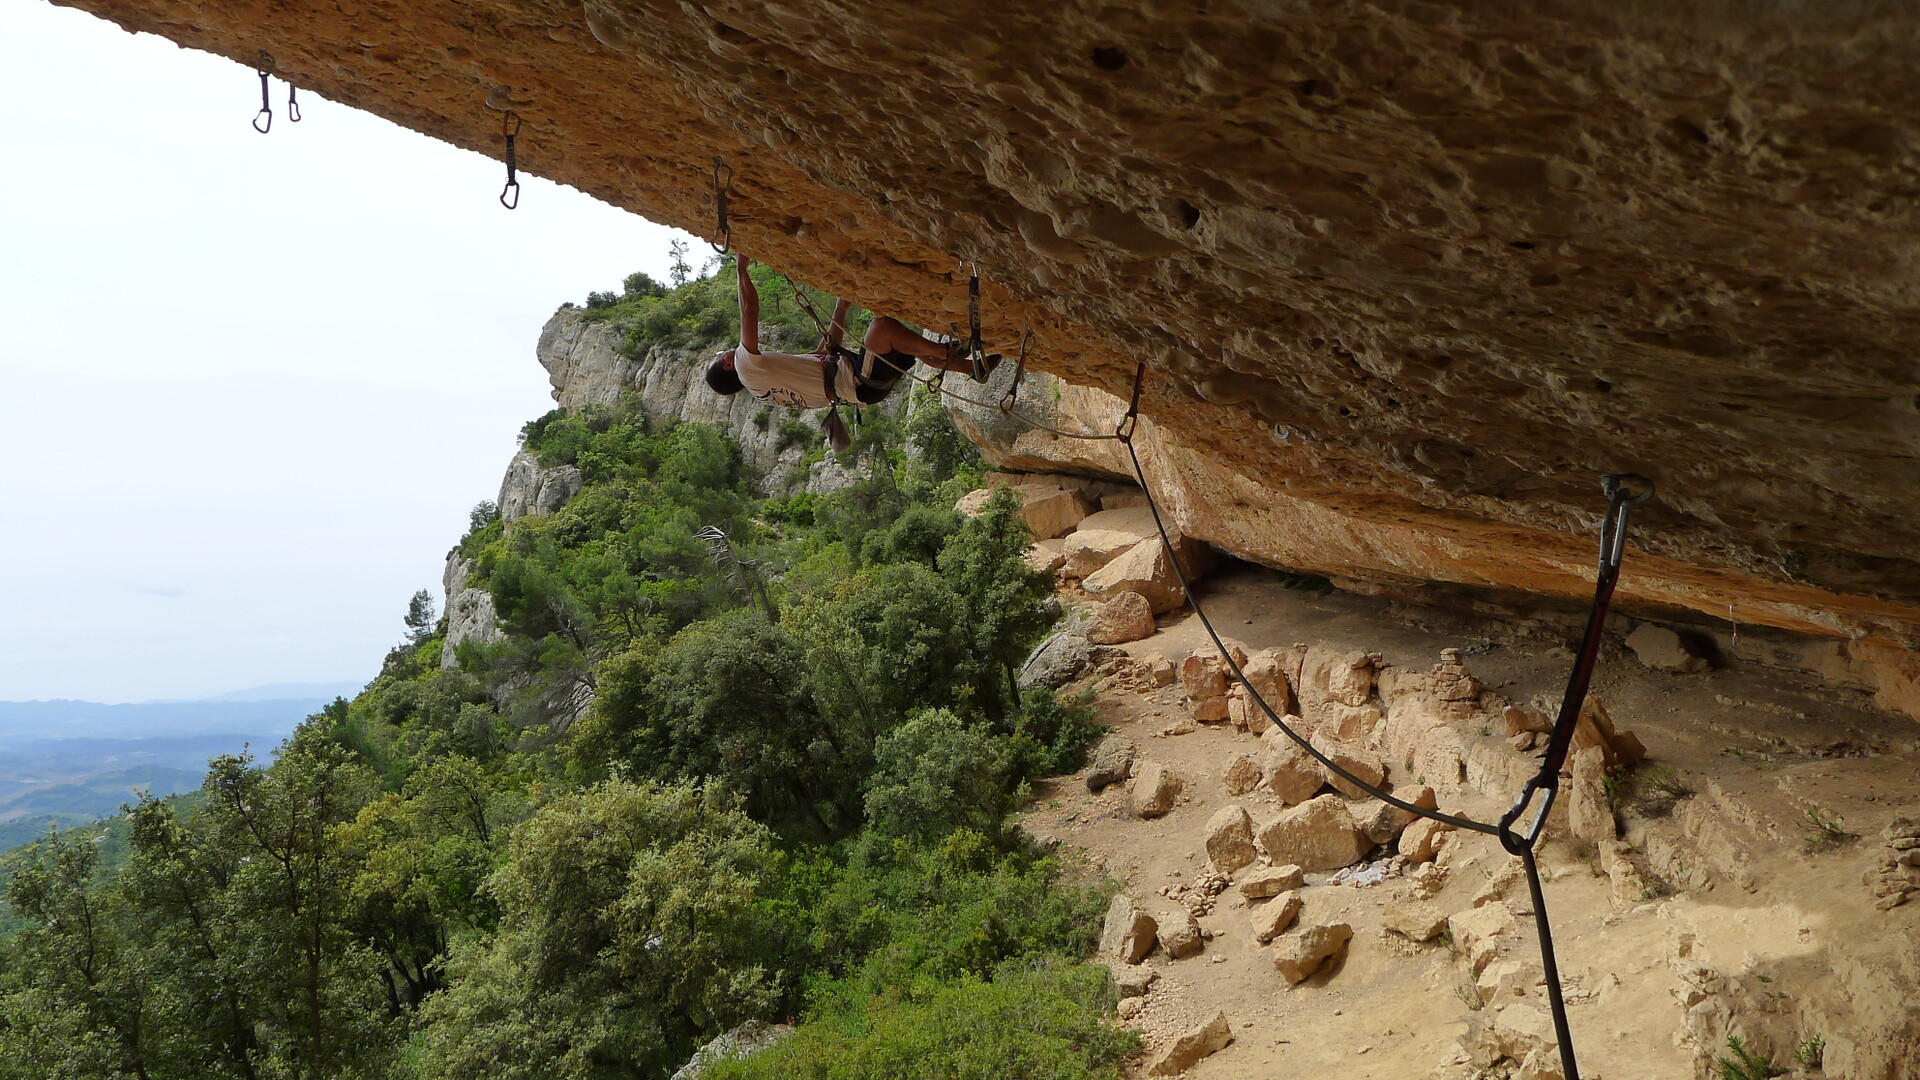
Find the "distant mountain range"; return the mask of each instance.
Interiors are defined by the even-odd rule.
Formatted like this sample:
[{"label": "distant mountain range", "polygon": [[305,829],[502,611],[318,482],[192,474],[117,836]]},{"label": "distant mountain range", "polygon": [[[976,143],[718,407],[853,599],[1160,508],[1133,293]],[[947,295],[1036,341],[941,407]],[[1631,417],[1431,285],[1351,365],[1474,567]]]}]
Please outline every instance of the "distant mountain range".
[{"label": "distant mountain range", "polygon": [[113,814],[140,789],[164,796],[198,788],[210,757],[248,749],[265,763],[298,723],[338,697],[356,694],[361,686],[349,683],[286,683],[236,691],[203,700],[115,704],[62,700],[0,703],[0,850],[43,836],[50,826],[70,827]]}]

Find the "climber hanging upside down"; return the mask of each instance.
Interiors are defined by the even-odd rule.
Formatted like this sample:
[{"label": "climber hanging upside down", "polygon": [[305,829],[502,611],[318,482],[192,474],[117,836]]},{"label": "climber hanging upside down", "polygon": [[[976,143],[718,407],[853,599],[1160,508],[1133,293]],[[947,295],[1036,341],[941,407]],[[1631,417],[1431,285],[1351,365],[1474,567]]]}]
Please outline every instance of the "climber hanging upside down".
[{"label": "climber hanging upside down", "polygon": [[[748,273],[748,258],[736,252],[741,345],[716,352],[705,370],[707,383],[720,395],[733,395],[743,389],[773,404],[794,409],[825,409],[841,402],[862,407],[882,401],[918,359],[946,371],[972,372],[975,368],[964,355],[965,343],[940,344],[929,340],[892,317],[875,316],[858,351],[842,346],[849,301],[838,301],[821,347],[811,356],[760,351],[758,329],[759,297]],[[988,356],[987,371],[1000,358]]]}]

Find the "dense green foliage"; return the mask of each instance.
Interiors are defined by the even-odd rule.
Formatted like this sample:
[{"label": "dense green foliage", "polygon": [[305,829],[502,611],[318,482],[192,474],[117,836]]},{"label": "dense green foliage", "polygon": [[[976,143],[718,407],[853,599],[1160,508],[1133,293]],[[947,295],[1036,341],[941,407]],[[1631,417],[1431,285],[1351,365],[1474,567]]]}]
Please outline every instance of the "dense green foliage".
[{"label": "dense green foliage", "polygon": [[[0,1079],[664,1078],[711,1037],[746,1019],[805,1018],[790,1043],[724,1076],[1109,1078],[1133,1042],[1103,1020],[1112,998],[1103,969],[1083,967],[1105,894],[1027,846],[1007,821],[1028,779],[1070,768],[1095,731],[1083,707],[1015,687],[1012,668],[1051,622],[1050,580],[1025,564],[1026,534],[1009,496],[969,520],[950,510],[979,469],[938,408],[921,403],[904,422],[872,417],[843,461],[859,464],[859,482],[833,494],[760,499],[734,445],[705,425],[651,426],[624,408],[549,415],[527,425],[524,444],[544,465],[577,467],[583,487],[560,511],[505,524],[492,503],[476,505],[457,552],[492,598],[503,636],[450,649],[425,593],[406,604],[405,635],[366,690],[310,716],[267,767],[245,756],[216,757],[194,797],[140,802],[103,831],[59,833],[8,858],[0,930]],[[589,301],[590,314],[628,327],[630,348],[725,341],[733,297],[681,267],[671,290],[639,275]]]}]

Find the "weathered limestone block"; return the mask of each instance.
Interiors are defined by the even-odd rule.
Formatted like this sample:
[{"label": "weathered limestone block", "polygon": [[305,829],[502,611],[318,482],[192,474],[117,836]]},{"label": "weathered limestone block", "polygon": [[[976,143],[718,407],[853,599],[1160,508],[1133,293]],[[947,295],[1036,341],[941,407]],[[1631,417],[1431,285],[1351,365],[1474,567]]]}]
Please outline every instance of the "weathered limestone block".
[{"label": "weathered limestone block", "polygon": [[1200,926],[1190,911],[1184,907],[1161,915],[1158,920],[1158,942],[1170,958],[1177,960],[1196,955],[1203,950],[1204,939]]},{"label": "weathered limestone block", "polygon": [[1146,598],[1135,592],[1121,591],[1094,609],[1086,632],[1089,641],[1096,645],[1115,645],[1144,639],[1151,636],[1156,629],[1153,611]]},{"label": "weathered limestone block", "polygon": [[1455,830],[1453,825],[1426,818],[1421,818],[1406,826],[1397,841],[1396,852],[1410,862],[1421,863],[1431,861],[1438,853],[1444,834]]},{"label": "weathered limestone block", "polygon": [[1380,751],[1384,761],[1396,775],[1405,776],[1443,792],[1459,792],[1466,781],[1466,747],[1461,735],[1431,697],[1423,693],[1411,693],[1396,697],[1381,728]]},{"label": "weathered limestone block", "polygon": [[1081,527],[1060,540],[1063,556],[1063,573],[1070,578],[1083,579],[1097,572],[1126,550],[1144,539],[1140,535],[1107,529],[1087,528],[1083,522]]},{"label": "weathered limestone block", "polygon": [[1123,965],[1108,965],[1119,994],[1124,997],[1139,997],[1146,994],[1151,986],[1159,977],[1158,971],[1149,965]]},{"label": "weathered limestone block", "polygon": [[1691,674],[1706,670],[1708,662],[1688,649],[1678,633],[1668,628],[1644,622],[1626,638],[1625,643],[1643,665],[1656,670],[1678,674]]},{"label": "weathered limestone block", "polygon": [[1192,702],[1192,716],[1195,721],[1201,723],[1223,723],[1231,718],[1230,702],[1226,696]]},{"label": "weathered limestone block", "polygon": [[1151,951],[1157,939],[1158,927],[1156,920],[1146,912],[1137,907],[1131,898],[1124,894],[1117,894],[1111,902],[1104,921],[1100,942],[1100,951],[1130,965],[1140,963]]},{"label": "weathered limestone block", "polygon": [[1325,785],[1326,779],[1323,767],[1294,741],[1276,728],[1263,735],[1264,746],[1260,757],[1265,786],[1285,804],[1301,803],[1311,798]]},{"label": "weathered limestone block", "polygon": [[1236,803],[1218,810],[1207,822],[1205,845],[1209,860],[1217,872],[1230,876],[1242,868],[1256,861],[1257,855],[1253,840],[1252,821],[1245,808]]},{"label": "weathered limestone block", "polygon": [[1308,650],[1296,688],[1304,715],[1318,719],[1321,709],[1328,705],[1365,706],[1372,695],[1378,658],[1376,654],[1356,651],[1342,651],[1315,645]]},{"label": "weathered limestone block", "polygon": [[1494,900],[1481,906],[1454,913],[1449,920],[1456,947],[1468,958],[1470,968],[1476,975],[1485,968],[1515,931],[1518,924],[1512,911],[1503,901]]},{"label": "weathered limestone block", "polygon": [[[1350,804],[1349,809],[1364,834],[1376,845],[1392,845],[1402,830],[1418,819],[1418,815],[1381,800],[1367,799]],[[1431,788],[1424,786],[1403,786],[1391,792],[1398,798],[1424,809],[1437,809],[1437,799]]]},{"label": "weathered limestone block", "polygon": [[1380,710],[1372,705],[1358,706],[1331,705],[1326,707],[1324,716],[1318,730],[1326,731],[1333,737],[1358,746],[1370,747],[1379,730],[1384,718]]},{"label": "weathered limestone block", "polygon": [[1210,651],[1197,651],[1182,659],[1180,666],[1180,678],[1183,696],[1190,702],[1198,702],[1226,696],[1229,686],[1230,676],[1222,659]]},{"label": "weathered limestone block", "polygon": [[[1242,666],[1248,684],[1277,713],[1284,715],[1293,711],[1293,693],[1281,657],[1273,649],[1251,655]],[[1262,725],[1266,723],[1264,712],[1256,704],[1251,707],[1251,712],[1260,714]],[[1263,725],[1256,733],[1265,729]]]},{"label": "weathered limestone block", "polygon": [[[1342,741],[1332,736],[1327,727],[1323,726],[1314,733],[1310,741],[1314,748],[1369,787],[1377,789],[1384,783],[1387,771],[1379,756],[1359,746]],[[1364,788],[1322,765],[1326,782],[1342,793],[1353,798],[1360,798],[1368,794]]]},{"label": "weathered limestone block", "polygon": [[1514,999],[1529,996],[1544,981],[1539,966],[1527,960],[1502,960],[1490,964],[1481,972],[1475,983],[1484,1005],[1497,1006],[1511,1003]]},{"label": "weathered limestone block", "polygon": [[1255,908],[1250,916],[1250,924],[1256,941],[1265,944],[1289,929],[1301,910],[1302,902],[1297,892],[1289,891],[1275,897],[1266,903]]},{"label": "weathered limestone block", "polygon": [[1304,878],[1302,868],[1296,865],[1282,865],[1251,871],[1240,883],[1239,887],[1243,896],[1249,899],[1276,896],[1284,892],[1302,887]]},{"label": "weathered limestone block", "polygon": [[1036,541],[1029,549],[1026,557],[1028,564],[1036,570],[1045,571],[1057,571],[1064,565],[1066,558],[1063,540],[1050,538]]},{"label": "weathered limestone block", "polygon": [[1618,833],[1611,803],[1606,793],[1604,783],[1607,771],[1607,748],[1600,746],[1591,746],[1575,751],[1569,758],[1570,778],[1565,782],[1563,794],[1567,800],[1570,832],[1575,839],[1597,843],[1616,840]]},{"label": "weathered limestone block", "polygon": [[1131,776],[1137,749],[1132,740],[1116,734],[1110,734],[1102,739],[1094,751],[1085,781],[1089,791],[1097,792],[1110,785],[1124,781]]},{"label": "weathered limestone block", "polygon": [[1449,915],[1436,905],[1423,900],[1398,899],[1387,902],[1382,913],[1382,925],[1387,929],[1404,935],[1416,941],[1428,941],[1438,936],[1449,924]]},{"label": "weathered limestone block", "polygon": [[1130,794],[1134,811],[1141,818],[1154,818],[1162,816],[1171,810],[1184,787],[1182,778],[1159,762],[1150,760],[1136,765]]},{"label": "weathered limestone block", "polygon": [[1504,711],[1503,716],[1506,727],[1506,734],[1510,737],[1525,733],[1550,733],[1554,725],[1554,719],[1540,710],[1518,706],[1509,706]]},{"label": "weathered limestone block", "polygon": [[1643,743],[1637,735],[1629,731],[1617,731],[1610,742],[1616,767],[1631,768],[1645,760],[1647,751]]},{"label": "weathered limestone block", "polygon": [[1263,776],[1259,760],[1252,755],[1242,754],[1234,757],[1223,772],[1222,781],[1228,794],[1236,797],[1244,795],[1257,789],[1262,784]]},{"label": "weathered limestone block", "polygon": [[1158,537],[1138,542],[1082,582],[1082,588],[1091,595],[1104,599],[1122,591],[1137,591],[1148,600],[1156,616],[1174,610],[1186,602],[1185,593]]},{"label": "weathered limestone block", "polygon": [[1352,927],[1346,923],[1332,923],[1304,928],[1296,934],[1284,935],[1276,941],[1274,949],[1274,966],[1290,984],[1297,984],[1308,978],[1345,950],[1352,937]]},{"label": "weathered limestone block", "polygon": [[1355,824],[1344,800],[1336,795],[1323,795],[1287,810],[1260,831],[1259,842],[1275,864],[1295,864],[1306,870],[1326,870],[1343,868],[1358,861],[1372,846]]},{"label": "weathered limestone block", "polygon": [[1224,1011],[1217,1013],[1206,1022],[1184,1033],[1155,1060],[1148,1070],[1150,1075],[1163,1076],[1179,1074],[1228,1045],[1233,1037]]},{"label": "weathered limestone block", "polygon": [[[1060,537],[1071,531],[1094,510],[1092,504],[1079,492],[1044,483],[1023,483],[1012,488],[1022,500],[1020,516],[1038,540]],[[993,497],[995,489],[990,487],[972,492],[960,499],[955,506],[956,511],[971,516],[979,514]]]}]

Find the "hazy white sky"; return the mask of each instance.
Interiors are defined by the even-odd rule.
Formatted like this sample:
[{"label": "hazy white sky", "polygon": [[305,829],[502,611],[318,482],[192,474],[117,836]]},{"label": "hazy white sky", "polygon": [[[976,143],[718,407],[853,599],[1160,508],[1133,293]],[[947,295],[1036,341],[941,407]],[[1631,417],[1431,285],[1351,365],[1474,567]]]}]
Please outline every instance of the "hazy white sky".
[{"label": "hazy white sky", "polygon": [[275,125],[265,137],[249,128],[260,98],[252,70],[38,0],[0,0],[0,700],[71,698],[111,702],[199,696],[268,682],[366,680],[405,630],[400,619],[414,589],[438,590],[442,560],[475,502],[494,496],[519,425],[553,407],[533,344],[552,310],[642,269],[664,280],[672,231],[524,173],[520,209],[498,206],[503,165],[302,92],[303,122],[287,123],[284,84],[274,82]]}]

